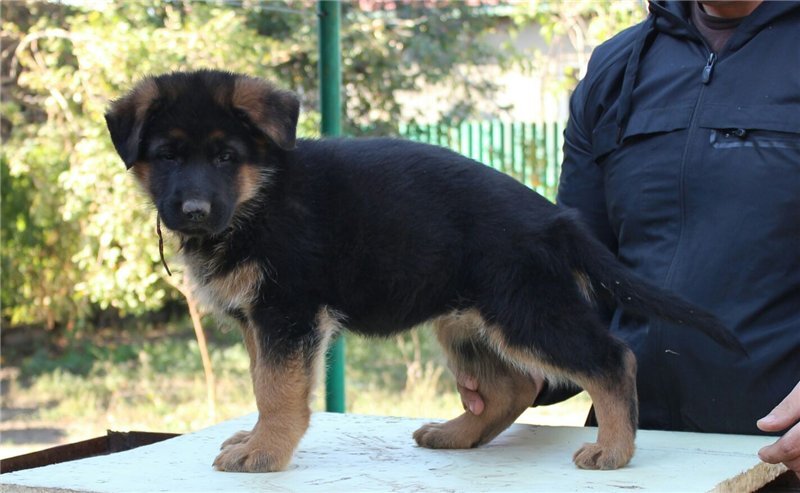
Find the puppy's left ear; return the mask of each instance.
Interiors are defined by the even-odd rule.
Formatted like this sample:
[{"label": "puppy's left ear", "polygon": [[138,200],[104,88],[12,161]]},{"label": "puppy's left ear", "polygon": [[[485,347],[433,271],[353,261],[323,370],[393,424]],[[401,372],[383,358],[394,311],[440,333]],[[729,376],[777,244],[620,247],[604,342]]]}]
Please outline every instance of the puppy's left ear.
[{"label": "puppy's left ear", "polygon": [[125,96],[113,102],[105,115],[106,123],[113,143],[117,152],[120,156],[128,169],[139,159],[139,150],[148,112],[159,97],[158,87],[154,79],[146,78],[140,82]]},{"label": "puppy's left ear", "polygon": [[254,125],[280,148],[288,151],[295,147],[296,139],[296,129],[299,116],[300,103],[297,97],[293,92],[281,90],[264,80],[252,77],[239,76],[235,82],[231,100],[233,107],[242,112],[250,121]]}]

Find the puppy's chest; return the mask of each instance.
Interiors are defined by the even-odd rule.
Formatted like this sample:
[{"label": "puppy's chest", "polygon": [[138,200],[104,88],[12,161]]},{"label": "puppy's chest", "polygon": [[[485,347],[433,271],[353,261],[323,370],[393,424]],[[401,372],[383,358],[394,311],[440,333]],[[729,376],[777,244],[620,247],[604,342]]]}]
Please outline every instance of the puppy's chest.
[{"label": "puppy's chest", "polygon": [[209,307],[215,311],[227,313],[238,311],[247,312],[257,297],[260,286],[264,278],[263,268],[256,261],[245,261],[237,264],[234,268],[222,271],[211,262],[187,256],[186,263],[192,283],[193,292],[203,306]]}]

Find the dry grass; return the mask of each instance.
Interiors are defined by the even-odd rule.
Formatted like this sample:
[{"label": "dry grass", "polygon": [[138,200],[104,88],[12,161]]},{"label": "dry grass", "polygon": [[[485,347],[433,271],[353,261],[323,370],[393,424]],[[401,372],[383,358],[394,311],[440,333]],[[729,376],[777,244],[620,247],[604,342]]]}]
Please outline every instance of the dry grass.
[{"label": "dry grass", "polygon": [[[211,354],[215,371],[217,400],[212,414],[206,401],[205,381],[196,344],[190,339],[178,337],[156,342],[92,352],[94,360],[84,364],[82,357],[61,355],[59,360],[40,355],[40,360],[21,365],[23,371],[7,367],[3,369],[3,396],[0,414],[0,457],[9,457],[59,444],[72,442],[104,435],[106,430],[186,433],[255,411],[255,404],[250,384],[247,354],[242,344],[211,344]],[[358,354],[361,341],[348,341],[347,393],[348,413],[448,419],[462,413],[461,403],[451,377],[437,359],[426,359],[425,363],[393,358],[391,353],[398,344],[388,341],[379,346],[370,340],[369,357],[381,360],[381,351],[386,351],[386,365],[365,368]],[[584,394],[562,404],[529,410],[520,418],[521,422],[557,425],[582,425],[590,402]],[[318,389],[312,408],[318,411],[325,409],[322,389]]]}]

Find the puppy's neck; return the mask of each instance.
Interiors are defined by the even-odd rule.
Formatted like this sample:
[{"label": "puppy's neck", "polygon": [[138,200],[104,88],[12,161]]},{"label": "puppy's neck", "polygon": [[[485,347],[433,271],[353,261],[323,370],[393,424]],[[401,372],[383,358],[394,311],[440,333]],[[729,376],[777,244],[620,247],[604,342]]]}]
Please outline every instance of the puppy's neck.
[{"label": "puppy's neck", "polygon": [[225,268],[225,264],[237,253],[233,252],[230,245],[234,231],[230,229],[218,235],[199,237],[181,237],[181,256],[190,276],[201,285]]}]

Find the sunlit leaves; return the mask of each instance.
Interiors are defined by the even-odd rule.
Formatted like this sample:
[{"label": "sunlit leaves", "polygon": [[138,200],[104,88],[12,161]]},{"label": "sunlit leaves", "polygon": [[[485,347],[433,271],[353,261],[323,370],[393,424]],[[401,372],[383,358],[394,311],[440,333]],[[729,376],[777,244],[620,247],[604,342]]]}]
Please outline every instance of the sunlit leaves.
[{"label": "sunlit leaves", "polygon": [[[4,6],[2,30],[6,79],[1,104],[4,142],[0,154],[2,173],[2,317],[14,323],[66,323],[80,321],[98,310],[111,309],[123,315],[156,310],[179,295],[162,277],[153,211],[112,149],[102,117],[110,101],[122,95],[141,75],[211,67],[266,77],[300,94],[303,104],[299,135],[318,135],[317,18],[315,0],[264,2],[183,1],[123,0],[104,2],[13,2]],[[356,3],[342,3],[342,59],[346,134],[396,134],[404,99],[436,85],[449,88],[440,109],[451,122],[477,115],[476,101],[484,113],[500,109],[488,105],[496,83],[488,65],[505,68],[525,60],[515,57],[510,44],[492,45],[486,38],[502,29],[514,29],[508,15],[520,25],[537,21],[549,37],[565,35],[590,45],[644,14],[637,2],[529,2],[510,5],[502,12],[455,0],[433,2],[396,2],[384,10],[379,1],[365,11]],[[167,257],[173,261],[176,247],[168,242]]]},{"label": "sunlit leaves", "polygon": [[[102,116],[110,101],[124,93],[141,75],[211,67],[267,77],[302,95],[304,112],[300,124],[300,135],[318,134],[317,18],[314,0],[279,2],[245,2],[244,7],[224,2],[117,1],[96,3],[14,3],[4,6],[3,33],[11,72],[16,82],[2,99],[3,122],[12,129],[0,153],[3,174],[2,271],[2,316],[14,323],[77,323],[98,310],[112,309],[121,314],[137,314],[160,308],[166,300],[177,298],[177,292],[164,281],[158,253],[154,213],[113,151]],[[343,3],[342,44],[347,132],[395,133],[401,105],[399,93],[452,78],[458,86],[479,85],[480,81],[453,77],[455,65],[484,62],[490,54],[481,43],[481,33],[488,32],[497,20],[456,0],[429,6],[412,2],[391,10],[360,11],[354,4]],[[453,100],[451,104],[469,114],[472,102]],[[167,256],[174,258],[174,246],[168,243]]]}]

